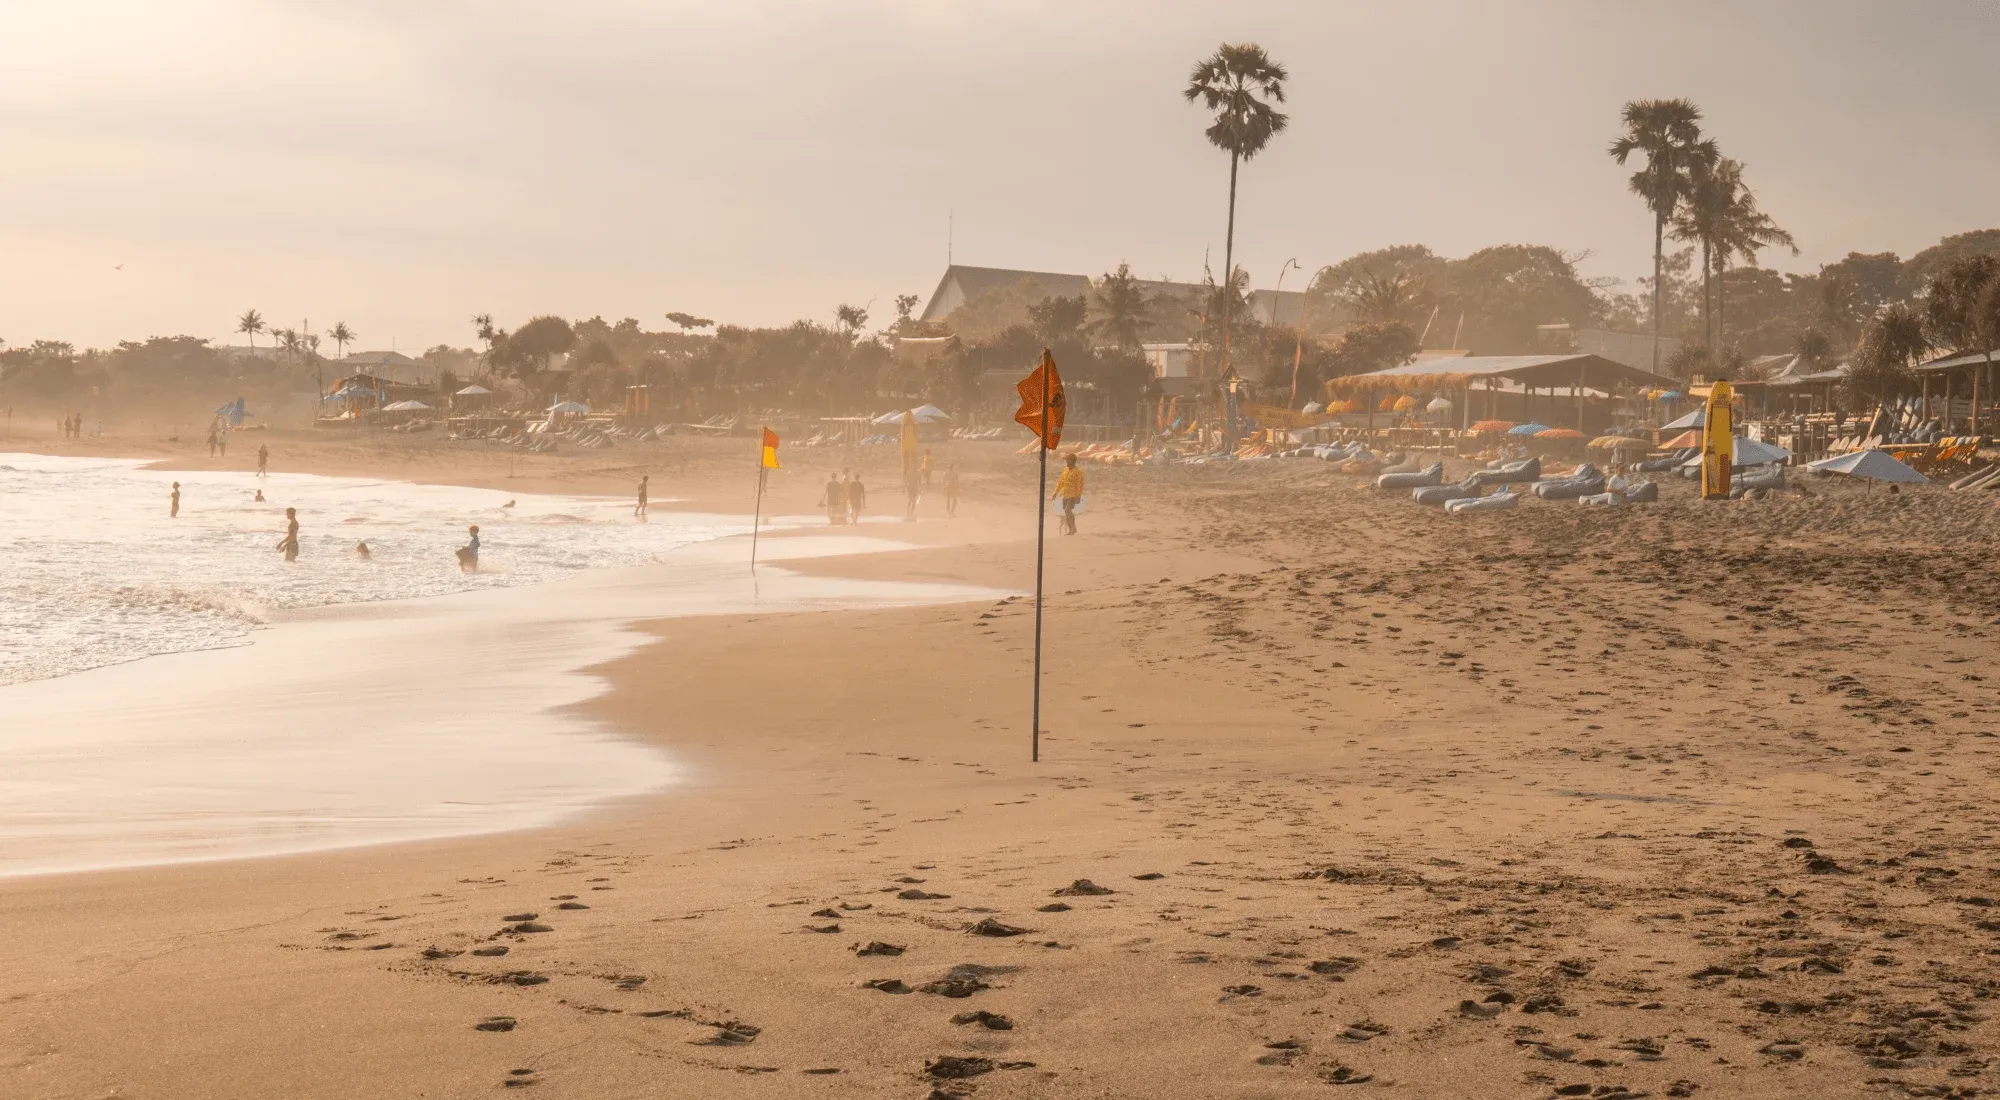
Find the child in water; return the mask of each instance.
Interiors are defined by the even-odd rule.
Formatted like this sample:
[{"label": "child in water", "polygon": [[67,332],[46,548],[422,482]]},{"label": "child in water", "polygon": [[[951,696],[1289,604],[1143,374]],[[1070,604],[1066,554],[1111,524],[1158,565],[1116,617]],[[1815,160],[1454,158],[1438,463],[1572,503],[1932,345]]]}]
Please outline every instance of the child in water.
[{"label": "child in water", "polygon": [[357,543],[355,550],[356,557],[364,561],[370,560],[372,552],[365,540]]},{"label": "child in water", "polygon": [[456,550],[457,559],[463,572],[476,572],[478,568],[478,559],[480,543],[478,525],[471,525],[469,529],[470,541],[467,545]]},{"label": "child in water", "polygon": [[177,518],[181,498],[180,483],[176,480],[172,485],[170,496],[170,518]]}]

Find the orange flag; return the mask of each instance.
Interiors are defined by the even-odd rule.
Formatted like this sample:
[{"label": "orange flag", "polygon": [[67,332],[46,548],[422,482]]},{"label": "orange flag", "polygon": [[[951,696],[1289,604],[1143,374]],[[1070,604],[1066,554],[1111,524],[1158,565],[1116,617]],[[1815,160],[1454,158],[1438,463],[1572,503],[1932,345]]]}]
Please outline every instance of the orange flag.
[{"label": "orange flag", "polygon": [[[1065,403],[1063,385],[1051,353],[1045,348],[1039,367],[1016,387],[1023,401],[1015,419],[1039,437],[1045,449],[1052,450],[1058,447],[1064,420]],[[1044,432],[1044,397],[1046,393],[1046,432]]]},{"label": "orange flag", "polygon": [[766,469],[776,469],[780,467],[777,455],[777,450],[780,442],[777,434],[767,427],[762,432],[762,451],[761,466]]}]

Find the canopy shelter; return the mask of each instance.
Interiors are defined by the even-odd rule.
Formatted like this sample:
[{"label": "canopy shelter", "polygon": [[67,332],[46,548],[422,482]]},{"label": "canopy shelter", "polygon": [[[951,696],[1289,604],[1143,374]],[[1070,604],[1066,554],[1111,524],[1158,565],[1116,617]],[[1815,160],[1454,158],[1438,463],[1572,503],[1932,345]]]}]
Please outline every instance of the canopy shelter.
[{"label": "canopy shelter", "polygon": [[[1738,437],[1732,442],[1732,469],[1790,461],[1791,452],[1785,448],[1753,439]],[[1683,463],[1683,468],[1699,468],[1702,463],[1702,456],[1697,455]]]},{"label": "canopy shelter", "polygon": [[1946,434],[1956,433],[1962,426],[1975,435],[1990,426],[1995,378],[1994,361],[2000,358],[2000,351],[1973,350],[1961,352],[1918,364],[1913,368],[1921,383],[1922,419],[1941,418]]},{"label": "canopy shelter", "polygon": [[411,412],[427,410],[432,407],[424,402],[414,400],[402,400],[382,407],[383,412]]},{"label": "canopy shelter", "polygon": [[1865,449],[1810,463],[1808,468],[1816,471],[1841,474],[1873,480],[1907,484],[1921,484],[1929,481],[1925,476],[1882,451],[1875,449]]},{"label": "canopy shelter", "polygon": [[1438,395],[1458,393],[1469,420],[1476,386],[1488,391],[1488,406],[1496,404],[1494,396],[1503,386],[1520,386],[1531,404],[1537,391],[1547,391],[1551,409],[1562,409],[1566,394],[1574,400],[1576,427],[1582,428],[1585,398],[1590,395],[1611,396],[1623,390],[1670,388],[1676,384],[1669,378],[1592,354],[1478,356],[1429,358],[1375,372],[1332,379],[1328,384],[1330,394],[1393,392]]},{"label": "canopy shelter", "polygon": [[1706,426],[1705,405],[1697,408],[1693,411],[1664,425],[1660,429],[1662,433],[1696,429],[1701,429]]},{"label": "canopy shelter", "polygon": [[[933,404],[926,404],[907,410],[918,425],[929,425],[947,423],[953,418]],[[872,419],[870,423],[876,426],[899,426],[906,411],[899,410],[886,413]]]},{"label": "canopy shelter", "polygon": [[472,384],[456,391],[454,396],[461,396],[465,397],[490,395],[493,391],[477,384]]}]

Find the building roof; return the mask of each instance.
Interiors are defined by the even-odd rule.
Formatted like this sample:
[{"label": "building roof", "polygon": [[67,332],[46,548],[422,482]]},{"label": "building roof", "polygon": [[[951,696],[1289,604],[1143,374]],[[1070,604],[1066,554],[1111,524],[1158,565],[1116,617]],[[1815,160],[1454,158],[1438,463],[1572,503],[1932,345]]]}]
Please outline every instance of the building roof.
[{"label": "building roof", "polygon": [[1560,387],[1580,383],[1587,388],[1607,393],[1619,385],[1671,388],[1677,385],[1672,379],[1593,354],[1524,356],[1476,356],[1425,359],[1380,371],[1335,379],[1330,383],[1335,389],[1350,391],[1405,384],[1468,385],[1475,381],[1503,379],[1528,386]]},{"label": "building roof", "polygon": [[[1938,359],[1916,365],[1914,369],[1918,371],[1937,371],[1984,364],[1987,360],[1987,352],[1974,351]],[[2000,358],[2000,349],[1995,349],[1994,355]]]},{"label": "building roof", "polygon": [[366,351],[353,353],[337,361],[340,365],[358,368],[377,366],[418,367],[422,364],[415,359],[394,351]]},{"label": "building roof", "polygon": [[[1004,289],[1025,280],[1044,297],[1074,297],[1088,294],[1093,281],[1086,275],[955,265],[949,265],[918,319],[927,322],[941,321],[959,306],[988,292]],[[1299,291],[1250,290],[1246,296],[1248,313],[1260,322],[1287,325],[1296,323],[1301,314],[1305,295]],[[1142,279],[1135,281],[1144,295],[1151,300],[1176,299],[1190,304],[1199,303],[1208,289],[1204,284]],[[1167,319],[1155,316],[1155,326]]]}]

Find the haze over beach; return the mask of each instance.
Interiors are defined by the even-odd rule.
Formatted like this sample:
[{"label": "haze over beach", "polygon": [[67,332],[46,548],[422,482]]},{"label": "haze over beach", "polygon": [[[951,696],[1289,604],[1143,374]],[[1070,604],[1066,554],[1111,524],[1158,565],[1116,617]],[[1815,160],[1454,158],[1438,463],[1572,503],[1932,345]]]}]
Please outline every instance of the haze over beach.
[{"label": "haze over beach", "polygon": [[0,825],[0,1098],[533,1096],[1038,1100],[1077,1097],[1982,1097],[2000,1088],[1995,639],[2000,638],[1999,223],[1993,212],[1996,12],[1990,4],[1179,3],[327,4],[101,1],[0,11]]}]

